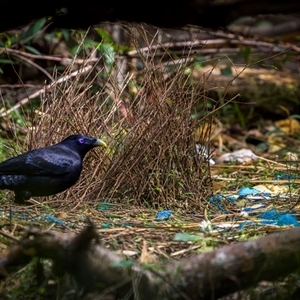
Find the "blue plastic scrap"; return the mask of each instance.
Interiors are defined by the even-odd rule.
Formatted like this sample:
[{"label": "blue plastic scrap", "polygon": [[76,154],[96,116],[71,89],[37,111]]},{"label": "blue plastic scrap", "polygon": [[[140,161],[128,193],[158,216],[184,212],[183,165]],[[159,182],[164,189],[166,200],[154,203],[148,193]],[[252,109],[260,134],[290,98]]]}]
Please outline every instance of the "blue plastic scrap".
[{"label": "blue plastic scrap", "polygon": [[262,221],[262,224],[269,225],[285,226],[289,226],[291,225],[295,227],[299,227],[299,223],[296,218],[292,215],[287,213],[280,213],[273,209],[272,209],[261,214],[259,217]]},{"label": "blue plastic scrap", "polygon": [[275,180],[288,180],[299,179],[300,177],[297,175],[292,174],[284,172],[276,172],[275,175]]},{"label": "blue plastic scrap", "polygon": [[240,231],[241,231],[247,227],[247,226],[251,226],[256,225],[256,223],[251,221],[246,221],[242,223],[241,223],[238,229]]},{"label": "blue plastic scrap", "polygon": [[96,209],[99,211],[103,211],[111,209],[112,205],[112,204],[109,199],[107,199],[103,201],[97,205]]},{"label": "blue plastic scrap", "polygon": [[163,210],[165,211],[161,211],[156,214],[155,219],[157,221],[159,221],[168,220],[171,215],[172,215],[172,211],[170,210]]},{"label": "blue plastic scrap", "polygon": [[215,206],[220,210],[225,213],[228,213],[223,207],[221,204],[222,199],[223,200],[227,200],[234,203],[235,202],[237,201],[237,197],[235,196],[226,196],[222,194],[217,194],[210,197],[209,198],[209,202]]},{"label": "blue plastic scrap", "polygon": [[220,204],[223,199],[227,199],[226,198],[225,196],[221,194],[216,194],[218,195],[214,195],[210,197],[209,198],[209,202],[215,206],[224,213],[227,214],[228,212],[224,209],[222,205]]},{"label": "blue plastic scrap", "polygon": [[241,213],[244,212],[254,212],[259,209],[261,209],[267,207],[263,204],[259,203],[260,204],[251,205],[253,206],[248,206],[242,209]]},{"label": "blue plastic scrap", "polygon": [[50,214],[44,216],[44,220],[49,222],[51,223],[55,223],[61,225],[65,225],[65,222],[57,218]]},{"label": "blue plastic scrap", "polygon": [[295,227],[299,227],[299,223],[295,217],[293,215],[289,214],[282,214],[278,219],[278,225],[280,226],[284,226],[293,225]]},{"label": "blue plastic scrap", "polygon": [[239,196],[244,197],[244,196],[253,195],[260,194],[261,192],[260,190],[252,188],[247,187],[243,187],[245,188],[242,188],[237,192]]},{"label": "blue plastic scrap", "polygon": [[237,197],[235,196],[224,196],[226,200],[230,201],[231,202],[236,202],[237,201]]},{"label": "blue plastic scrap", "polygon": [[257,189],[253,188],[245,187],[243,188],[242,188],[237,192],[239,196],[239,197],[256,196],[260,196],[255,198],[258,200],[263,197],[264,198],[270,197],[271,195],[270,193],[261,191]]}]

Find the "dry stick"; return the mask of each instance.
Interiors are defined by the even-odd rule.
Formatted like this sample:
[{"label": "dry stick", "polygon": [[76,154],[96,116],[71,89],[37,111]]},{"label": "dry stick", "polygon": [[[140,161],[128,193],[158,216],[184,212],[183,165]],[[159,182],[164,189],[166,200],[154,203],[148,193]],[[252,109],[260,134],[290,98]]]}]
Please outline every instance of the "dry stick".
[{"label": "dry stick", "polygon": [[29,64],[30,64],[39,70],[43,73],[52,81],[54,81],[54,78],[43,68],[42,67],[31,60],[24,57],[25,56],[18,55],[14,55],[17,57],[22,60],[23,60]]},{"label": "dry stick", "polygon": [[9,109],[0,114],[0,117],[4,117],[9,115],[11,113],[19,108],[23,105],[27,104],[30,100],[40,95],[45,90],[50,89],[55,85],[66,81],[73,77],[77,76],[79,73],[81,74],[85,73],[91,69],[92,68],[92,64],[88,66],[83,68],[77,71],[75,71],[68,75],[62,77],[56,81],[48,85],[44,88],[41,89],[25,98],[24,98],[21,100],[19,102]]},{"label": "dry stick", "polygon": [[[46,55],[37,55],[18,50],[6,48],[5,51],[5,52],[10,54],[12,55],[16,55],[16,53],[18,57],[24,56],[27,57],[34,59],[44,60],[57,61],[62,63],[63,64],[69,64],[73,63],[78,64],[82,64],[86,62],[86,59],[78,59],[61,57]],[[96,62],[100,59],[96,58],[89,58],[89,62]],[[3,50],[4,51],[3,48],[0,47],[0,54]]]},{"label": "dry stick", "polygon": [[300,229],[297,228],[274,234],[254,240],[242,243],[233,244],[208,253],[185,259],[178,263],[169,265],[167,269],[170,275],[170,280],[173,284],[178,286],[194,299],[216,299],[241,289],[256,285],[259,282],[263,280],[275,280],[299,269]]},{"label": "dry stick", "polygon": [[[108,288],[119,287],[117,289],[119,296],[123,295],[132,290],[132,275],[136,274],[141,280],[138,286],[140,296],[139,299],[156,299],[157,291],[155,279],[151,273],[136,266],[129,268],[125,268],[121,267],[122,258],[110,251],[100,246],[97,242],[99,238],[94,227],[87,227],[78,234],[70,233],[64,233],[52,231],[43,231],[31,230],[26,237],[22,239],[19,243],[11,247],[8,252],[0,260],[0,269],[8,267],[20,263],[29,262],[34,256],[52,259],[73,276],[79,285],[85,290],[95,289],[100,282]],[[27,251],[32,248],[36,251]]]},{"label": "dry stick", "polygon": [[[62,266],[67,272],[73,276],[78,284],[84,289],[97,289],[98,284],[113,288],[120,283],[124,283],[123,287],[118,286],[117,291],[123,295],[131,291],[134,283],[140,295],[140,299],[215,299],[254,285],[263,280],[275,280],[280,277],[299,270],[300,229],[298,228],[284,231],[246,242],[242,242],[223,247],[211,252],[193,256],[174,263],[170,263],[159,271],[154,273],[141,268],[137,265],[127,268],[121,267],[122,258],[114,254],[107,249],[100,246],[97,242],[99,238],[94,228],[89,226],[76,235],[72,233],[64,233],[52,231],[41,231],[33,230],[17,244],[11,247],[8,251],[0,260],[0,267],[6,268],[12,265],[19,265],[21,260],[29,262],[34,256],[51,259]],[[138,283],[133,281],[136,276],[142,280]]]},{"label": "dry stick", "polygon": [[[280,163],[272,160],[270,160],[266,158],[260,156],[256,156],[261,160],[275,164],[279,166],[287,167],[287,164]],[[297,170],[300,168],[293,166],[288,166],[289,169]]]},{"label": "dry stick", "polygon": [[[109,91],[110,90],[107,91],[110,98],[111,97],[112,98],[115,104],[114,108],[112,109],[111,110],[105,121],[106,124],[113,116],[116,110],[119,110],[121,114],[130,125],[133,125],[133,115],[129,106],[127,108],[124,102],[121,98],[121,96],[123,92],[127,86],[129,81],[133,78],[133,74],[127,74],[125,78],[124,79],[124,83],[121,89],[117,92]],[[119,88],[118,86],[117,89],[113,87],[113,91],[114,90],[120,89]]]},{"label": "dry stick", "polygon": [[7,238],[8,239],[9,239],[17,243],[19,240],[11,235],[2,231],[1,229],[0,231],[0,235]]},{"label": "dry stick", "polygon": [[32,87],[36,87],[38,85],[30,84],[0,84],[0,88],[12,88],[10,89],[17,88],[21,88],[28,87],[28,88]]},{"label": "dry stick", "polygon": [[246,39],[240,40],[235,38],[233,39],[227,38],[229,39],[218,39],[202,40],[198,40],[191,42],[171,42],[163,44],[155,45],[151,45],[151,47],[146,47],[135,50],[130,51],[126,54],[129,56],[136,56],[140,52],[147,52],[151,50],[163,48],[179,47],[183,47],[190,46],[188,47],[203,46],[201,47],[212,45],[217,46],[218,44],[221,48],[224,44],[237,45],[250,46],[261,47],[265,47],[272,50],[274,52],[281,52],[293,50],[297,53],[300,53],[300,48],[296,46],[288,44],[288,45],[284,44],[280,44],[279,46],[273,44],[269,42],[264,42],[252,40],[244,40]]}]

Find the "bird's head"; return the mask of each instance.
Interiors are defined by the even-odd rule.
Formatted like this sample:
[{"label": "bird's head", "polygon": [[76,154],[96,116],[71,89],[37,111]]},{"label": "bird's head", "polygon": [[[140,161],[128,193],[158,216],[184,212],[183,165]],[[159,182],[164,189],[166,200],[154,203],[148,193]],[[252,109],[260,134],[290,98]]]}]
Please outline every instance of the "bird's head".
[{"label": "bird's head", "polygon": [[100,146],[107,147],[106,143],[103,140],[83,135],[71,135],[62,141],[61,143],[67,145],[73,149],[75,150],[76,149],[80,154],[84,156],[88,151],[95,147]]}]

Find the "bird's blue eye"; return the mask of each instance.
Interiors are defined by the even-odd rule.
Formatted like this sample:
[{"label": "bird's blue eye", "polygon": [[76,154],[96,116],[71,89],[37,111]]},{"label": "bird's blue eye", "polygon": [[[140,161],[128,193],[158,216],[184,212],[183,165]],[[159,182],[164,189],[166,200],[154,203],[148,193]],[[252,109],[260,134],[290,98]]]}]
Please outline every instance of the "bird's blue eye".
[{"label": "bird's blue eye", "polygon": [[82,138],[81,138],[78,140],[80,144],[83,144],[84,143],[84,139]]}]

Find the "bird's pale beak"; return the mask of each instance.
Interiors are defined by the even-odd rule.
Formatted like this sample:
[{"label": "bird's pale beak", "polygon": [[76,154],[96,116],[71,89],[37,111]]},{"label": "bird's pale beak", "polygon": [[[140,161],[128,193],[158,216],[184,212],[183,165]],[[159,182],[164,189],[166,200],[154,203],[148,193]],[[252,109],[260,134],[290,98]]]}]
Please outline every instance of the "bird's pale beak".
[{"label": "bird's pale beak", "polygon": [[95,143],[92,145],[96,146],[100,146],[107,147],[107,145],[103,140],[99,139],[97,139]]}]

